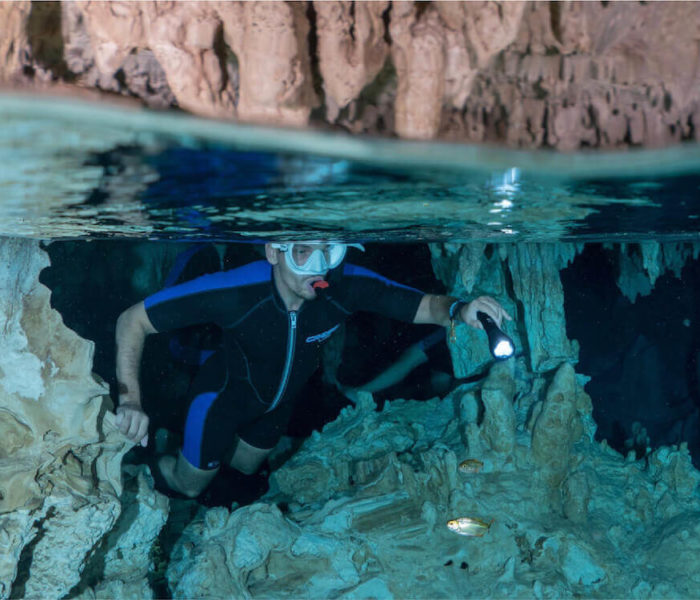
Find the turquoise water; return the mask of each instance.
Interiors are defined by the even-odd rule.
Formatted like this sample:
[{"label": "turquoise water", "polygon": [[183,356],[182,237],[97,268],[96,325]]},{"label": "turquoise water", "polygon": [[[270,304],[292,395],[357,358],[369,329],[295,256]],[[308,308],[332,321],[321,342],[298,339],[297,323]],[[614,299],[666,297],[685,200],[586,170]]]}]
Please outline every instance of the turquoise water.
[{"label": "turquoise water", "polygon": [[196,118],[173,112],[164,113],[59,98],[0,95],[0,235],[53,239],[133,237],[160,239],[250,240],[275,237],[310,238],[329,235],[350,240],[433,241],[616,241],[696,239],[700,216],[700,146],[692,145],[660,150],[565,154],[505,150],[491,147],[362,138],[334,133],[287,130],[240,125]]}]

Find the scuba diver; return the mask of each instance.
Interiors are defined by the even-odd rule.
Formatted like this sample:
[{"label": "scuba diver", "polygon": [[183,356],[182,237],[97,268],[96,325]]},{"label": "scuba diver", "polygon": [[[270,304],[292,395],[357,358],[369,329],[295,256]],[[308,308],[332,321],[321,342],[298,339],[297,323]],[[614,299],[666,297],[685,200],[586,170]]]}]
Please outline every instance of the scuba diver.
[{"label": "scuba diver", "polygon": [[332,242],[287,242],[265,244],[265,258],[231,270],[206,275],[164,289],[125,310],[116,321],[116,369],[119,398],[117,425],[134,443],[148,444],[149,417],[142,406],[139,373],[144,343],[147,335],[203,324],[216,324],[222,331],[222,343],[199,367],[189,392],[182,447],[177,456],[163,455],[155,462],[156,475],[171,491],[193,499],[205,490],[223,464],[249,475],[256,472],[284,433],[293,408],[295,396],[318,367],[322,346],[350,315],[357,311],[369,311],[409,323],[447,326],[459,320],[482,330],[477,312],[487,313],[499,326],[503,319],[513,320],[497,301],[485,295],[470,301],[439,295],[427,294],[385,278],[367,269],[343,262],[348,246],[363,249],[361,245]]}]

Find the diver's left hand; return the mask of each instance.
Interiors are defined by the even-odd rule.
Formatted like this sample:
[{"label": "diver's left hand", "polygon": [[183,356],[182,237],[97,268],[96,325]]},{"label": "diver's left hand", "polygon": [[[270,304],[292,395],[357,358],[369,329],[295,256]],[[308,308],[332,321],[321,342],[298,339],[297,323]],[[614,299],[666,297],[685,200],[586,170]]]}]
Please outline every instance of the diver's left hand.
[{"label": "diver's left hand", "polygon": [[483,327],[476,317],[478,311],[484,312],[492,318],[500,329],[503,318],[510,321],[514,320],[507,311],[494,299],[488,296],[480,296],[468,304],[462,307],[460,315],[461,319],[470,326],[483,330]]}]

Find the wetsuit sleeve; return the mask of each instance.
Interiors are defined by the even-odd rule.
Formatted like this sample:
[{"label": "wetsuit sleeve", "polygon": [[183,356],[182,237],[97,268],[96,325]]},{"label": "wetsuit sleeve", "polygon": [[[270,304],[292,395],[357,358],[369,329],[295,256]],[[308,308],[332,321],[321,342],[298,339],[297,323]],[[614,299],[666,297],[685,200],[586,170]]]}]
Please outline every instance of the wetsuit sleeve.
[{"label": "wetsuit sleeve", "polygon": [[343,276],[335,291],[331,292],[333,300],[346,312],[366,311],[373,312],[402,321],[412,323],[415,317],[420,303],[425,294],[417,289],[401,284],[386,278],[368,269],[347,263],[343,268]]},{"label": "wetsuit sleeve", "polygon": [[237,315],[245,311],[245,305],[242,299],[244,289],[270,280],[270,269],[267,261],[260,261],[234,270],[204,275],[181,284],[166,288],[146,298],[144,303],[147,314],[153,326],[160,332],[199,324],[212,323],[222,327],[236,319]]}]

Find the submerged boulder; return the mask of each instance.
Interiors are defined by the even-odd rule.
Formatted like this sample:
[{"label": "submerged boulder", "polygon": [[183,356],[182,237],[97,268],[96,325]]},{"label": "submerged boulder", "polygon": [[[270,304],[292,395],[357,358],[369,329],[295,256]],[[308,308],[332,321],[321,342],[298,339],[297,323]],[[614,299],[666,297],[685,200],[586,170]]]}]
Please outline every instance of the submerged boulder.
[{"label": "submerged boulder", "polygon": [[[50,291],[39,283],[39,273],[49,262],[36,241],[3,238],[0,242],[0,366],[0,436],[3,440],[0,456],[0,544],[3,549],[0,561],[0,598],[22,595],[29,597],[63,597],[78,583],[89,555],[119,517],[121,507],[119,499],[122,489],[120,466],[122,456],[132,446],[117,431],[105,408],[106,386],[94,379],[91,373],[93,345],[65,327],[59,314],[50,307]],[[18,574],[19,564],[31,567]]]},{"label": "submerged boulder", "polygon": [[[682,453],[662,453],[648,470],[592,440],[586,419],[591,411],[570,364],[564,362],[546,388],[546,399],[531,435],[527,428],[528,410],[513,410],[514,435],[506,435],[519,459],[505,461],[499,444],[466,445],[461,434],[465,390],[459,389],[443,400],[390,402],[379,412],[373,411],[367,397],[303,444],[295,456],[271,474],[271,491],[256,504],[230,511],[220,508],[207,511],[186,529],[173,554],[168,576],[175,597],[230,595],[272,598],[361,597],[370,590],[381,590],[384,597],[471,597],[600,595],[606,597],[623,596],[634,588],[638,597],[683,593],[688,588],[664,567],[672,545],[694,527],[693,516],[700,510],[699,475]],[[460,536],[446,526],[448,520],[462,517],[478,519],[473,536]],[[491,439],[485,406],[483,422],[469,422],[481,439]],[[681,555],[691,573],[700,569],[691,547]],[[483,468],[459,470],[458,464],[467,458],[480,460]],[[668,532],[665,545],[648,543],[659,529]],[[551,503],[553,490],[562,500]]]}]

